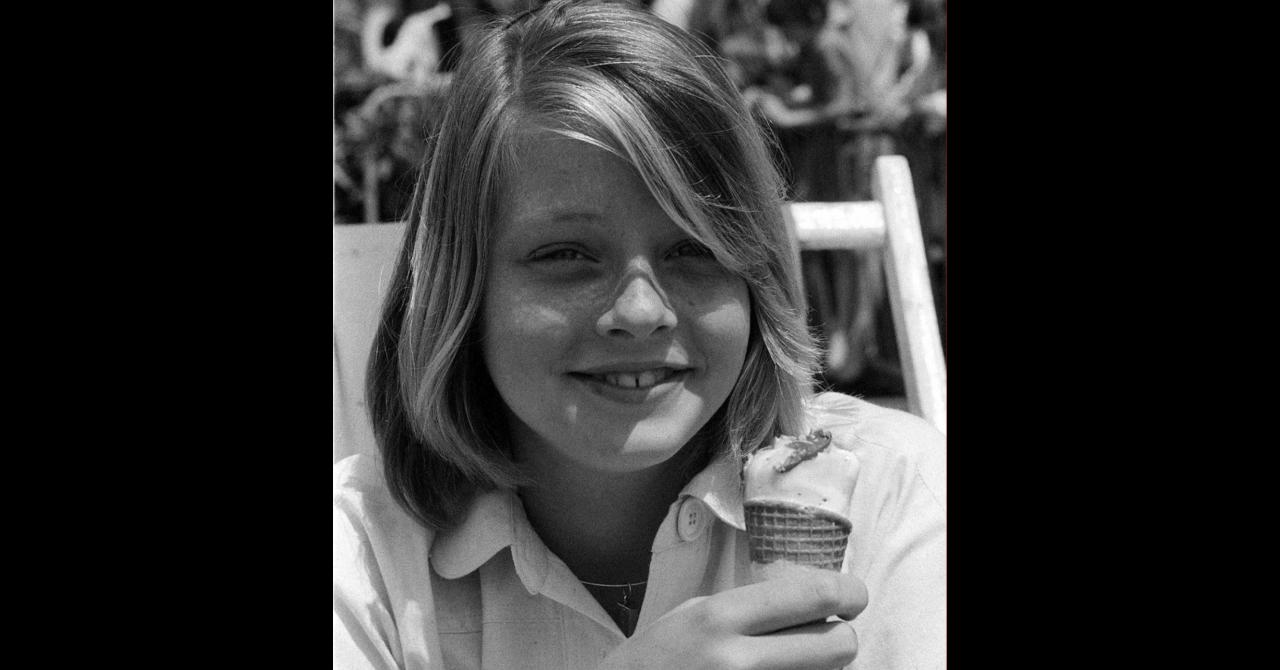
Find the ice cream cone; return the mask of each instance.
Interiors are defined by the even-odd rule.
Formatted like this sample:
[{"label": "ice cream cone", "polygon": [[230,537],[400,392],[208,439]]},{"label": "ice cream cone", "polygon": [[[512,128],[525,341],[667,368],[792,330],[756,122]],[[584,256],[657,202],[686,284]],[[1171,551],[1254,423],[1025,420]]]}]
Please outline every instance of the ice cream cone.
[{"label": "ice cream cone", "polygon": [[858,461],[853,452],[832,443],[832,436],[824,431],[817,431],[804,438],[781,436],[770,445],[751,454],[744,468],[744,518],[747,532],[752,575],[756,581],[773,578],[793,569],[842,570],[852,524],[846,516],[857,477]]},{"label": "ice cream cone", "polygon": [[847,519],[818,508],[777,501],[752,501],[745,504],[746,520],[751,562],[763,565],[779,561],[837,571],[841,569],[851,525]]}]

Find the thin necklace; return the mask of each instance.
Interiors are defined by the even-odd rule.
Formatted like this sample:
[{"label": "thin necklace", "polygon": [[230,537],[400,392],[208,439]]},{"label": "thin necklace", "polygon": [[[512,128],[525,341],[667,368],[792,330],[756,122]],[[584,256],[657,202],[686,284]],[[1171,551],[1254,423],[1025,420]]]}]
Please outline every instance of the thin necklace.
[{"label": "thin necklace", "polygon": [[647,584],[647,580],[641,582],[612,585],[582,581],[583,585],[601,588],[620,588],[624,589],[621,600],[614,603],[615,611],[611,615],[625,636],[629,636],[634,632],[639,616],[639,604],[633,600],[632,593],[633,588],[643,587]]},{"label": "thin necklace", "polygon": [[580,580],[584,585],[591,586],[609,588],[631,588],[646,585],[648,580],[634,583],[614,584],[604,584],[589,582],[584,580]]}]

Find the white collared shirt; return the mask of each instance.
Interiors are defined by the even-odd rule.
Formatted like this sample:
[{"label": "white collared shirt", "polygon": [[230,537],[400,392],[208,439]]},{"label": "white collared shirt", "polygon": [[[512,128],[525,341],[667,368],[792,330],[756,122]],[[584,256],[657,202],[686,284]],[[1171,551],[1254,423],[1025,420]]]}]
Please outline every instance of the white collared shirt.
[{"label": "white collared shirt", "polygon": [[[560,559],[547,549],[528,522],[518,497],[508,490],[479,495],[458,527],[438,534],[419,525],[393,501],[385,485],[378,458],[356,454],[334,465],[334,667],[342,669],[387,668],[421,669],[522,668],[590,669],[626,638],[615,623]],[[943,668],[946,660],[946,437],[919,418],[833,392],[813,397],[808,406],[809,427],[830,429],[838,442],[853,448],[861,467],[849,513],[853,525],[843,571],[860,576],[868,590],[868,607],[853,621],[859,636],[859,653],[851,668]],[[688,599],[751,583],[738,470],[733,460],[721,457],[692,479],[673,503],[654,540],[648,583],[636,629],[637,633]]]}]

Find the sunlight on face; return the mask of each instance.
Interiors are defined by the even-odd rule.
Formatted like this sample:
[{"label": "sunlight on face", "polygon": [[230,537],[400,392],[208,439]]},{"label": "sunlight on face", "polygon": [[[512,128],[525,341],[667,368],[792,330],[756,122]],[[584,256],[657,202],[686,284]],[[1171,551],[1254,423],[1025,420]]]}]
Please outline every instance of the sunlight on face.
[{"label": "sunlight on face", "polygon": [[531,131],[522,136],[518,165],[501,201],[484,296],[483,321],[485,364],[504,403],[520,459],[548,459],[602,472],[626,472],[663,463],[679,451],[728,398],[743,366],[751,326],[747,283],[721,266],[708,251],[668,218],[629,164],[598,148],[545,131]]}]

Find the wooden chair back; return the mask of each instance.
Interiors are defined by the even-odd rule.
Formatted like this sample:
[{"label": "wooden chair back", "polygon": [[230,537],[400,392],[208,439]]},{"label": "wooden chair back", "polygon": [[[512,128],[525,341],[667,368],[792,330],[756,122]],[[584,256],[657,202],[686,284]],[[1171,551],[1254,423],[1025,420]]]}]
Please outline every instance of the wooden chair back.
[{"label": "wooden chair back", "polygon": [[903,156],[892,155],[877,157],[872,170],[873,201],[789,203],[783,211],[798,243],[798,250],[832,249],[877,250],[883,252],[887,289],[903,373],[908,411],[928,420],[942,432],[946,433],[946,369],[922,232],[909,165]]}]

